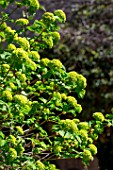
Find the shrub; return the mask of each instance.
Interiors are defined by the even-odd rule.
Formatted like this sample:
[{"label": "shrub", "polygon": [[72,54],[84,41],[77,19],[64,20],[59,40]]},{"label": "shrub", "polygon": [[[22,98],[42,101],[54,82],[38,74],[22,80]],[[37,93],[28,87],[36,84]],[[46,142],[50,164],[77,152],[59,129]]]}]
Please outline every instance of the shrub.
[{"label": "shrub", "polygon": [[[34,16],[37,9],[42,8],[37,0],[21,1],[21,2],[11,0],[9,3],[6,1],[1,1],[0,4],[3,8],[9,9],[11,2],[15,8],[10,14],[3,12],[1,13],[0,26],[0,43],[1,47],[0,52],[0,81],[1,79],[0,88],[0,166],[1,169],[25,169],[54,170],[57,168],[50,161],[54,159],[67,158],[81,158],[84,164],[87,165],[90,160],[93,160],[93,156],[97,153],[97,147],[92,143],[97,139],[99,134],[102,133],[104,126],[111,123],[111,120],[104,118],[103,114],[99,112],[93,114],[93,119],[89,122],[83,122],[76,117],[82,110],[81,105],[77,103],[77,100],[73,94],[77,94],[79,98],[83,98],[85,94],[86,78],[74,71],[72,72],[66,72],[66,70],[62,63],[57,59],[49,60],[47,55],[45,58],[41,58],[40,54],[40,50],[44,50],[47,48],[52,48],[55,42],[56,44],[60,38],[60,34],[58,33],[59,23],[65,22],[66,18],[65,13],[61,10],[56,10],[54,13],[46,12],[42,15],[42,19],[36,20],[31,25],[32,16]],[[24,6],[24,12],[25,18],[12,19],[10,18],[16,9],[22,9]],[[27,33],[28,31],[32,33],[32,38]],[[9,22],[12,22],[12,27],[9,26]]]}]

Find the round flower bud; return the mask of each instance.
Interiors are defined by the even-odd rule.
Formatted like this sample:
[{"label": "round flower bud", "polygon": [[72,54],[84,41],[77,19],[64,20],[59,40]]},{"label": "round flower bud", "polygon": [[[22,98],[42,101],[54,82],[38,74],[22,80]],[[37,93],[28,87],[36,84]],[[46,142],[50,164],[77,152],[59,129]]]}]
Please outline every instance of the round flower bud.
[{"label": "round flower bud", "polygon": [[41,59],[40,63],[44,66],[48,66],[50,62],[51,61],[47,58],[42,58],[44,59]]},{"label": "round flower bud", "polygon": [[21,48],[17,48],[17,49],[13,51],[13,53],[19,60],[20,61],[26,60],[28,57],[28,53]]},{"label": "round flower bud", "polygon": [[16,90],[18,88],[13,84],[15,83],[9,82],[9,85],[12,90]]},{"label": "round flower bud", "polygon": [[93,117],[98,121],[99,121],[103,122],[105,118],[104,119],[104,115],[100,112],[95,112],[94,114],[93,112]]},{"label": "round flower bud", "polygon": [[29,20],[25,18],[20,18],[16,20],[16,24],[19,25],[28,25],[29,24]]},{"label": "round flower bud", "polygon": [[83,75],[79,74],[78,75],[78,83],[79,87],[84,88],[86,88],[87,84],[86,79]]},{"label": "round flower bud", "polygon": [[17,95],[14,96],[14,98],[15,102],[16,102],[21,105],[25,105],[28,101],[26,96],[17,94]]},{"label": "round flower bud", "polygon": [[23,129],[21,128],[23,127],[17,126],[16,127],[16,128],[19,134],[23,135],[24,133]]},{"label": "round flower bud", "polygon": [[36,163],[38,169],[36,170],[45,170],[45,166],[39,159]]},{"label": "round flower bud", "polygon": [[1,68],[3,72],[8,72],[8,71],[10,68],[11,67],[7,64],[2,64]]},{"label": "round flower bud", "polygon": [[88,122],[80,122],[78,125],[79,129],[84,129],[85,130],[89,129],[89,127]]},{"label": "round flower bud", "polygon": [[8,50],[11,51],[15,50],[16,48],[17,47],[13,44],[9,44],[8,46]]},{"label": "round flower bud", "polygon": [[38,61],[40,58],[40,56],[38,52],[34,51],[30,51],[30,54],[32,58],[36,61]]},{"label": "round flower bud", "polygon": [[1,23],[0,21],[0,30],[2,30],[6,28],[7,28],[7,24],[5,22]]},{"label": "round flower bud", "polygon": [[34,10],[38,10],[40,6],[39,1],[37,0],[30,0],[30,7],[34,9]]},{"label": "round flower bud", "polygon": [[16,140],[16,139],[13,135],[9,135],[8,140],[10,142],[13,144],[15,144]]},{"label": "round flower bud", "polygon": [[21,37],[17,37],[16,39],[15,37],[15,42],[20,45],[21,48],[25,50],[28,50],[30,47],[29,41],[25,38]]},{"label": "round flower bud", "polygon": [[68,96],[67,98],[67,102],[70,103],[68,104],[74,107],[76,107],[77,103],[77,100],[72,96]]},{"label": "round flower bud", "polygon": [[59,10],[55,10],[54,15],[58,17],[60,22],[65,22],[66,20],[66,16],[64,12],[62,10],[58,9]]},{"label": "round flower bud", "polygon": [[79,74],[74,71],[72,71],[68,73],[68,75],[69,81],[76,82],[77,82],[78,75]]},{"label": "round flower bud", "polygon": [[50,64],[51,67],[55,67],[62,68],[63,66],[60,60],[56,59],[52,59],[54,60],[51,60],[49,64]]},{"label": "round flower bud", "polygon": [[17,77],[21,82],[25,82],[26,80],[26,75],[21,73],[20,71],[19,71],[15,73]]},{"label": "round flower bud", "polygon": [[51,32],[51,35],[54,43],[58,42],[60,39],[60,34],[57,32]]},{"label": "round flower bud", "polygon": [[80,132],[78,132],[82,139],[86,141],[88,140],[88,134],[86,130],[82,129],[80,130],[78,131]]},{"label": "round flower bud", "polygon": [[87,149],[85,149],[82,155],[83,155],[83,159],[86,161],[89,161],[93,159],[91,152]]},{"label": "round flower bud", "polygon": [[43,35],[42,38],[42,39],[50,49],[51,48],[53,47],[53,41],[52,36]]},{"label": "round flower bud", "polygon": [[61,100],[61,94],[58,92],[53,92],[53,99],[57,100]]},{"label": "round flower bud", "polygon": [[92,155],[96,155],[97,153],[97,147],[93,144],[89,144],[88,146],[92,154]]},{"label": "round flower bud", "polygon": [[7,90],[4,90],[2,94],[3,99],[10,101],[12,101],[12,96],[11,91]]},{"label": "round flower bud", "polygon": [[55,22],[55,18],[53,14],[54,13],[49,12],[45,12],[42,16],[42,21],[43,19],[44,23],[49,24]]},{"label": "round flower bud", "polygon": [[65,120],[61,120],[62,127],[68,131],[68,130],[72,132],[72,133],[77,131],[78,130],[77,126],[74,122],[73,120],[67,119]]},{"label": "round flower bud", "polygon": [[11,161],[17,158],[17,153],[15,149],[13,148],[9,148],[8,157],[10,161]]},{"label": "round flower bud", "polygon": [[67,97],[65,93],[62,93],[61,96],[62,99],[65,100],[67,99]]}]

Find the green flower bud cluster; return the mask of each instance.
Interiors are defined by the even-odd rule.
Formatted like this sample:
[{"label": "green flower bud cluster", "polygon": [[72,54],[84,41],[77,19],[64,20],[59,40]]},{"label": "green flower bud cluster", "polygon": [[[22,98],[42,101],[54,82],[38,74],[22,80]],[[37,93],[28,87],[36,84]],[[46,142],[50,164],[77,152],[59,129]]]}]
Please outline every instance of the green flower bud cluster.
[{"label": "green flower bud cluster", "polygon": [[97,147],[93,144],[89,144],[88,146],[90,150],[90,152],[93,154],[91,155],[96,155],[97,153]]},{"label": "green flower bud cluster", "polygon": [[37,166],[38,169],[36,170],[45,170],[45,165],[39,160],[36,162]]},{"label": "green flower bud cluster", "polygon": [[98,121],[103,122],[105,119],[104,115],[100,112],[95,112],[94,114],[93,112],[93,117]]},{"label": "green flower bud cluster", "polygon": [[21,18],[17,19],[15,23],[18,25],[28,25],[29,24],[29,20],[25,18]]},{"label": "green flower bud cluster", "polygon": [[54,68],[55,67],[60,68],[64,67],[63,66],[60,60],[56,59],[52,59],[54,60],[51,60],[49,64],[51,65],[49,66]]},{"label": "green flower bud cluster", "polygon": [[8,50],[11,51],[16,50],[16,46],[14,44],[10,43],[8,46]]},{"label": "green flower bud cluster", "polygon": [[65,100],[67,99],[67,97],[65,93],[62,93],[61,96],[62,99]]},{"label": "green flower bud cluster", "polygon": [[67,119],[65,120],[61,120],[61,124],[63,129],[67,129],[66,130],[71,132],[74,133],[78,131],[77,125],[75,124],[73,120]]},{"label": "green flower bud cluster", "polygon": [[30,53],[29,53],[31,57],[34,61],[36,61],[40,60],[40,56],[38,52],[34,51],[30,51]]},{"label": "green flower bud cluster", "polygon": [[77,100],[72,96],[68,96],[67,99],[68,104],[72,106],[72,107],[76,107],[77,105]]},{"label": "green flower bud cluster", "polygon": [[7,64],[2,64],[1,69],[4,73],[8,72],[8,71],[10,68],[11,67]]},{"label": "green flower bud cluster", "polygon": [[16,102],[20,105],[25,105],[28,101],[27,97],[23,95],[18,94],[14,96],[14,98],[15,102]]},{"label": "green flower bud cluster", "polygon": [[53,13],[49,12],[45,12],[42,16],[42,19],[44,23],[49,24],[55,22],[55,18]]},{"label": "green flower bud cluster", "polygon": [[34,10],[38,10],[40,5],[38,0],[29,0],[30,4],[30,7],[34,9]]},{"label": "green flower bud cluster", "polygon": [[17,88],[14,83],[10,82],[9,81],[9,86],[12,90],[16,90]]},{"label": "green flower bud cluster", "polygon": [[16,127],[16,128],[19,134],[23,135],[24,133],[23,129],[21,128],[23,127],[17,126]]},{"label": "green flower bud cluster", "polygon": [[53,100],[57,100],[61,101],[62,98],[60,93],[58,92],[53,92]]},{"label": "green flower bud cluster", "polygon": [[2,22],[4,23],[0,22],[0,30],[2,30],[6,28],[7,26],[6,22]]},{"label": "green flower bud cluster", "polygon": [[57,32],[51,32],[51,35],[54,43],[58,42],[60,39],[60,34]]},{"label": "green flower bud cluster", "polygon": [[7,26],[4,31],[6,34],[6,40],[8,37],[8,39],[12,38],[13,39],[17,38],[18,35],[15,30],[14,31],[11,27]]},{"label": "green flower bud cluster", "polygon": [[7,138],[10,143],[15,145],[16,141],[16,139],[13,135],[9,135],[9,137]]},{"label": "green flower bud cluster", "polygon": [[13,97],[12,98],[12,94],[10,90],[4,90],[2,93],[2,98],[5,100],[12,101]]},{"label": "green flower bud cluster", "polygon": [[45,67],[49,66],[49,64],[50,60],[48,58],[45,58],[41,59],[40,64],[43,66],[47,66]]},{"label": "green flower bud cluster", "polygon": [[93,157],[91,153],[88,149],[84,149],[83,154],[82,152],[83,160],[83,161],[87,161],[85,162],[92,160],[93,158]]},{"label": "green flower bud cluster", "polygon": [[80,135],[83,140],[83,141],[87,141],[88,139],[88,131],[83,129],[82,129],[78,131],[78,135]]},{"label": "green flower bud cluster", "polygon": [[21,48],[25,50],[28,50],[30,47],[29,41],[25,38],[21,37],[18,37],[14,39],[16,43],[20,45],[20,49]]},{"label": "green flower bud cluster", "polygon": [[78,124],[78,128],[81,129],[88,130],[89,129],[89,125],[88,122],[81,122]]},{"label": "green flower bud cluster", "polygon": [[21,82],[25,82],[27,78],[26,79],[26,75],[19,71],[15,73],[17,77]]},{"label": "green flower bud cluster", "polygon": [[52,48],[53,46],[53,41],[52,36],[48,36],[47,34],[43,33],[42,35],[42,39],[49,48]]},{"label": "green flower bud cluster", "polygon": [[9,148],[8,157],[9,161],[12,161],[17,158],[17,153],[15,149],[13,148]]},{"label": "green flower bud cluster", "polygon": [[59,9],[54,11],[54,15],[57,16],[59,21],[61,22],[65,22],[66,20],[66,16],[64,12],[61,10]]},{"label": "green flower bud cluster", "polygon": [[83,76],[79,74],[74,71],[72,71],[68,73],[68,76],[69,80],[73,82],[74,83],[75,83],[82,88],[86,88],[87,84],[86,82],[86,78]]}]

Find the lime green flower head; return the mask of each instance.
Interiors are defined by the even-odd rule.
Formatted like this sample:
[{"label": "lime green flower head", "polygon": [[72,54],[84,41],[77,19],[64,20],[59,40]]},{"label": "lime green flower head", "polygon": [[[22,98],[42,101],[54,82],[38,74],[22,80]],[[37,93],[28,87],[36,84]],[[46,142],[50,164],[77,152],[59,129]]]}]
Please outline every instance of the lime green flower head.
[{"label": "lime green flower head", "polygon": [[85,149],[83,153],[82,152],[83,158],[84,160],[89,161],[93,159],[91,152],[87,149]]},{"label": "lime green flower head", "polygon": [[52,36],[43,35],[42,38],[42,39],[50,49],[51,48],[53,47],[53,41]]},{"label": "lime green flower head", "polygon": [[92,155],[96,155],[97,153],[97,147],[93,144],[89,144],[88,146],[92,154]]},{"label": "lime green flower head", "polygon": [[80,74],[78,74],[78,83],[81,88],[86,88],[87,85],[86,78]]},{"label": "lime green flower head", "polygon": [[57,32],[51,32],[51,35],[54,43],[58,42],[60,39],[60,34]]},{"label": "lime green flower head", "polygon": [[100,112],[95,112],[94,114],[93,112],[93,117],[97,120],[103,122],[105,118],[103,114]]},{"label": "lime green flower head", "polygon": [[9,81],[9,85],[11,89],[16,90],[17,89],[14,83],[10,82]]},{"label": "lime green flower head", "polygon": [[50,60],[48,58],[44,58],[42,59],[41,59],[40,63],[44,66],[49,66]]},{"label": "lime green flower head", "polygon": [[15,50],[16,48],[17,47],[13,44],[9,44],[8,46],[8,50],[11,51]]},{"label": "lime green flower head", "polygon": [[45,170],[45,166],[39,159],[36,163],[38,169],[36,170]]},{"label": "lime green flower head", "polygon": [[1,69],[3,72],[8,72],[8,71],[10,67],[8,64],[2,64]]},{"label": "lime green flower head", "polygon": [[50,24],[52,23],[55,22],[55,18],[53,14],[54,13],[49,12],[45,12],[42,16],[42,20],[45,22],[43,23]]},{"label": "lime green flower head", "polygon": [[15,149],[13,148],[9,148],[8,157],[10,161],[11,159],[11,161],[17,158],[17,153]]},{"label": "lime green flower head", "polygon": [[55,165],[53,164],[49,164],[49,170],[57,170]]},{"label": "lime green flower head", "polygon": [[78,77],[78,73],[74,72],[76,71],[72,71],[68,73],[68,75],[69,81],[76,82],[77,82]]},{"label": "lime green flower head", "polygon": [[21,61],[22,61],[27,58],[28,58],[28,53],[21,48],[17,48],[17,49],[13,51],[13,54]]},{"label": "lime green flower head", "polygon": [[37,0],[29,0],[30,2],[30,8],[31,6],[34,10],[38,10],[40,6],[39,1]]},{"label": "lime green flower head", "polygon": [[40,59],[40,56],[38,52],[34,51],[30,51],[30,53],[29,53],[34,60],[37,61]]},{"label": "lime green flower head", "polygon": [[54,92],[53,95],[53,99],[57,100],[61,100],[62,98],[61,99],[61,94],[58,92]]},{"label": "lime green flower head", "polygon": [[21,73],[22,72],[18,71],[15,73],[17,77],[21,82],[25,82],[26,80],[26,75]]},{"label": "lime green flower head", "polygon": [[23,135],[24,133],[23,129],[21,128],[23,127],[17,126],[16,127],[16,128],[19,134]]},{"label": "lime green flower head", "polygon": [[21,105],[24,105],[28,102],[27,97],[23,95],[18,94],[14,96],[14,98],[15,102],[16,102]]},{"label": "lime green flower head", "polygon": [[77,131],[78,130],[77,126],[74,122],[73,120],[67,119],[65,120],[61,120],[62,127],[68,131],[71,131],[72,133]]},{"label": "lime green flower head", "polygon": [[6,28],[7,28],[7,24],[5,22],[1,23],[3,22],[0,22],[0,30],[2,30]]},{"label": "lime green flower head", "polygon": [[83,140],[87,141],[88,139],[88,132],[86,130],[82,129],[80,130],[78,131],[80,132],[78,132],[80,136],[81,136]]},{"label": "lime green flower head", "polygon": [[56,59],[52,59],[54,60],[51,60],[49,64],[51,65],[49,66],[54,68],[55,67],[60,68],[64,67],[63,66],[60,60]]},{"label": "lime green flower head", "polygon": [[12,95],[11,91],[8,90],[4,90],[2,93],[2,98],[9,101],[12,101],[13,97],[12,99]]},{"label": "lime green flower head", "polygon": [[16,20],[16,24],[21,25],[28,25],[29,24],[29,20],[25,18],[20,18]]},{"label": "lime green flower head", "polygon": [[58,17],[60,22],[65,22],[66,20],[66,15],[65,14],[62,10],[58,9],[60,10],[55,10],[54,15]]},{"label": "lime green flower head", "polygon": [[21,37],[17,37],[16,39],[15,37],[15,42],[19,44],[22,49],[27,50],[31,47],[30,46],[29,41],[25,38]]},{"label": "lime green flower head", "polygon": [[10,142],[13,144],[15,144],[16,140],[16,139],[13,135],[9,135],[8,140]]},{"label": "lime green flower head", "polygon": [[80,122],[78,125],[79,128],[81,129],[85,129],[85,130],[89,129],[89,127],[88,122]]},{"label": "lime green flower head", "polygon": [[68,96],[67,98],[67,102],[70,103],[68,104],[74,107],[76,107],[77,103],[77,100],[72,96]]},{"label": "lime green flower head", "polygon": [[64,93],[62,93],[61,96],[63,100],[66,100],[67,98],[66,94]]}]

